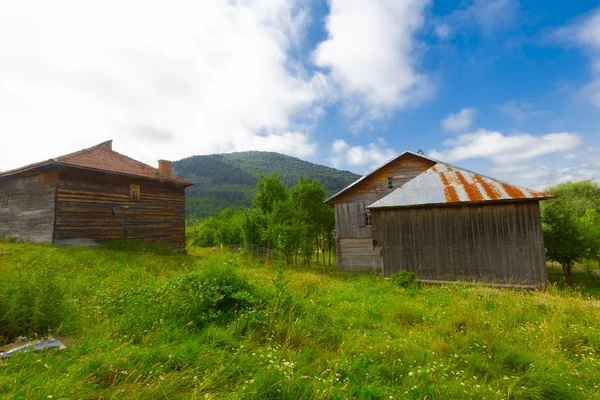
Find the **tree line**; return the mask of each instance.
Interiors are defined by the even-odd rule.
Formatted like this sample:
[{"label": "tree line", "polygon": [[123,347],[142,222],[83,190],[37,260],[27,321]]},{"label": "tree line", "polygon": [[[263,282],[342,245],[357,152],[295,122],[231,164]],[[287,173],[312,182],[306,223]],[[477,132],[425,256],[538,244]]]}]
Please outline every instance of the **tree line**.
[{"label": "tree line", "polygon": [[264,247],[270,250],[279,250],[283,255],[288,263],[309,264],[315,252],[319,263],[319,253],[323,254],[321,261],[325,267],[325,253],[329,253],[327,262],[331,265],[331,254],[335,248],[335,222],[333,208],[323,203],[326,197],[326,191],[322,184],[316,179],[299,178],[297,184],[288,190],[276,173],[268,176],[261,175],[256,187],[256,193],[252,201],[252,207],[245,210],[224,209],[215,217],[211,217],[201,220],[192,220],[188,222],[188,238],[195,245],[203,247],[218,246],[225,244],[244,244]]}]

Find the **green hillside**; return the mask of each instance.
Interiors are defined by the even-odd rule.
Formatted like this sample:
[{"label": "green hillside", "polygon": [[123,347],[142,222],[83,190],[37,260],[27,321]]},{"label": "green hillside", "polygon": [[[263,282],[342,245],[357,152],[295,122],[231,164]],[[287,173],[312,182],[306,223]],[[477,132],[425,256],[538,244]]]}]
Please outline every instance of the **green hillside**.
[{"label": "green hillside", "polygon": [[259,179],[260,174],[268,175],[277,173],[284,184],[289,188],[293,187],[297,182],[299,177],[306,177],[319,180],[324,186],[329,196],[358,179],[360,175],[312,163],[288,156],[272,152],[249,151],[243,152],[197,156],[189,157],[173,163],[174,174],[197,183],[187,190],[186,210],[188,215],[200,218],[217,215],[219,211],[227,207],[238,208],[245,208],[251,205],[255,187]]}]

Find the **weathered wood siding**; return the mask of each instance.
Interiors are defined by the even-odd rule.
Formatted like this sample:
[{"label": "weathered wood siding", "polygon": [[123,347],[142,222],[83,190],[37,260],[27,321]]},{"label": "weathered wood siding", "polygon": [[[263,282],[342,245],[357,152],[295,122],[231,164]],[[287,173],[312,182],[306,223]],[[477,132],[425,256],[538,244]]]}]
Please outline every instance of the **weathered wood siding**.
[{"label": "weathered wood siding", "polygon": [[[351,188],[334,199],[331,203],[350,203],[363,202],[369,205],[380,199],[405,183],[411,180],[435,164],[434,162],[409,154],[407,154],[402,157],[378,170]],[[392,178],[393,188],[389,190],[387,180],[388,176]]]},{"label": "weathered wood siding", "polygon": [[[431,167],[434,162],[408,154],[402,157],[377,171],[332,201],[335,209],[336,235],[338,241],[348,239],[364,239],[360,241],[345,241],[345,243],[363,243],[359,247],[338,245],[337,261],[339,270],[355,270],[359,261],[367,269],[371,269],[374,264],[379,267],[380,260],[373,258],[373,252],[371,227],[365,225],[365,219],[366,207],[385,196]],[[392,177],[393,189],[388,188],[388,177]],[[345,257],[345,251],[350,251],[349,256]],[[356,256],[361,253],[360,257]]]},{"label": "weathered wood siding", "polygon": [[[55,236],[55,243],[62,244],[73,242],[94,243],[117,239],[136,239],[153,242],[166,242],[177,248],[183,248],[185,244],[185,196],[183,187],[148,180],[101,173],[77,171],[67,169],[60,171],[57,194],[57,214]],[[140,202],[130,200],[130,188],[131,184],[140,186]]]},{"label": "weathered wood siding", "polygon": [[347,238],[345,239],[337,239],[338,247],[338,256],[344,268],[342,269],[349,271],[376,271],[381,272],[382,265],[381,262],[380,248],[374,248],[372,238],[364,239]]},{"label": "weathered wood siding", "polygon": [[0,181],[0,193],[8,189],[8,204],[0,204],[0,234],[4,234],[10,237],[16,237],[19,241],[30,242],[51,242],[54,228],[54,206],[56,182],[56,173],[34,171],[27,175],[16,178],[5,178]]},{"label": "weathered wood siding", "polygon": [[545,264],[545,254],[538,201],[438,207],[432,208],[404,208],[372,210],[373,226],[373,236],[382,252],[384,276],[389,276],[401,270],[413,270],[420,279],[442,281],[473,280],[503,284],[547,285],[547,278]]}]

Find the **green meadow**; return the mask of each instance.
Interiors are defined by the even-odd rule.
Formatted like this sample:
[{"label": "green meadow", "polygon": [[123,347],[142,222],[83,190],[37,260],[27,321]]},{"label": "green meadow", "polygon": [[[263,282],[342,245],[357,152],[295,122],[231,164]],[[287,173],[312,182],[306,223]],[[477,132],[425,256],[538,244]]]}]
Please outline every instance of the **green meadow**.
[{"label": "green meadow", "polygon": [[20,336],[37,337],[52,333],[69,343],[67,350],[23,353],[0,362],[0,398],[5,399],[349,399],[600,399],[600,302],[582,288],[553,283],[547,291],[515,291],[463,284],[441,286],[385,280],[374,274],[343,274],[331,270],[291,268],[242,255],[199,250],[187,255],[174,255],[162,247],[118,244],[102,249],[64,248],[28,244],[0,243],[0,346]]}]

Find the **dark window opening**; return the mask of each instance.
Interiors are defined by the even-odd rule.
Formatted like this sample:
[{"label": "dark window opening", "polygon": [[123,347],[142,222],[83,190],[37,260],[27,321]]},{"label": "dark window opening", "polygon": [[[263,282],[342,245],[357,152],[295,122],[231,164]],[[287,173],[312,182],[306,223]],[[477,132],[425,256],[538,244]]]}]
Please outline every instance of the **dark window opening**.
[{"label": "dark window opening", "polygon": [[137,202],[140,201],[140,186],[138,185],[130,185],[130,200],[133,201]]},{"label": "dark window opening", "polygon": [[392,189],[393,187],[393,181],[392,177],[387,177],[387,185],[388,189]]},{"label": "dark window opening", "polygon": [[371,226],[371,216],[370,212],[366,212],[364,216],[365,216],[365,226]]},{"label": "dark window opening", "polygon": [[1,189],[0,192],[0,206],[8,206],[9,196],[9,189]]}]

